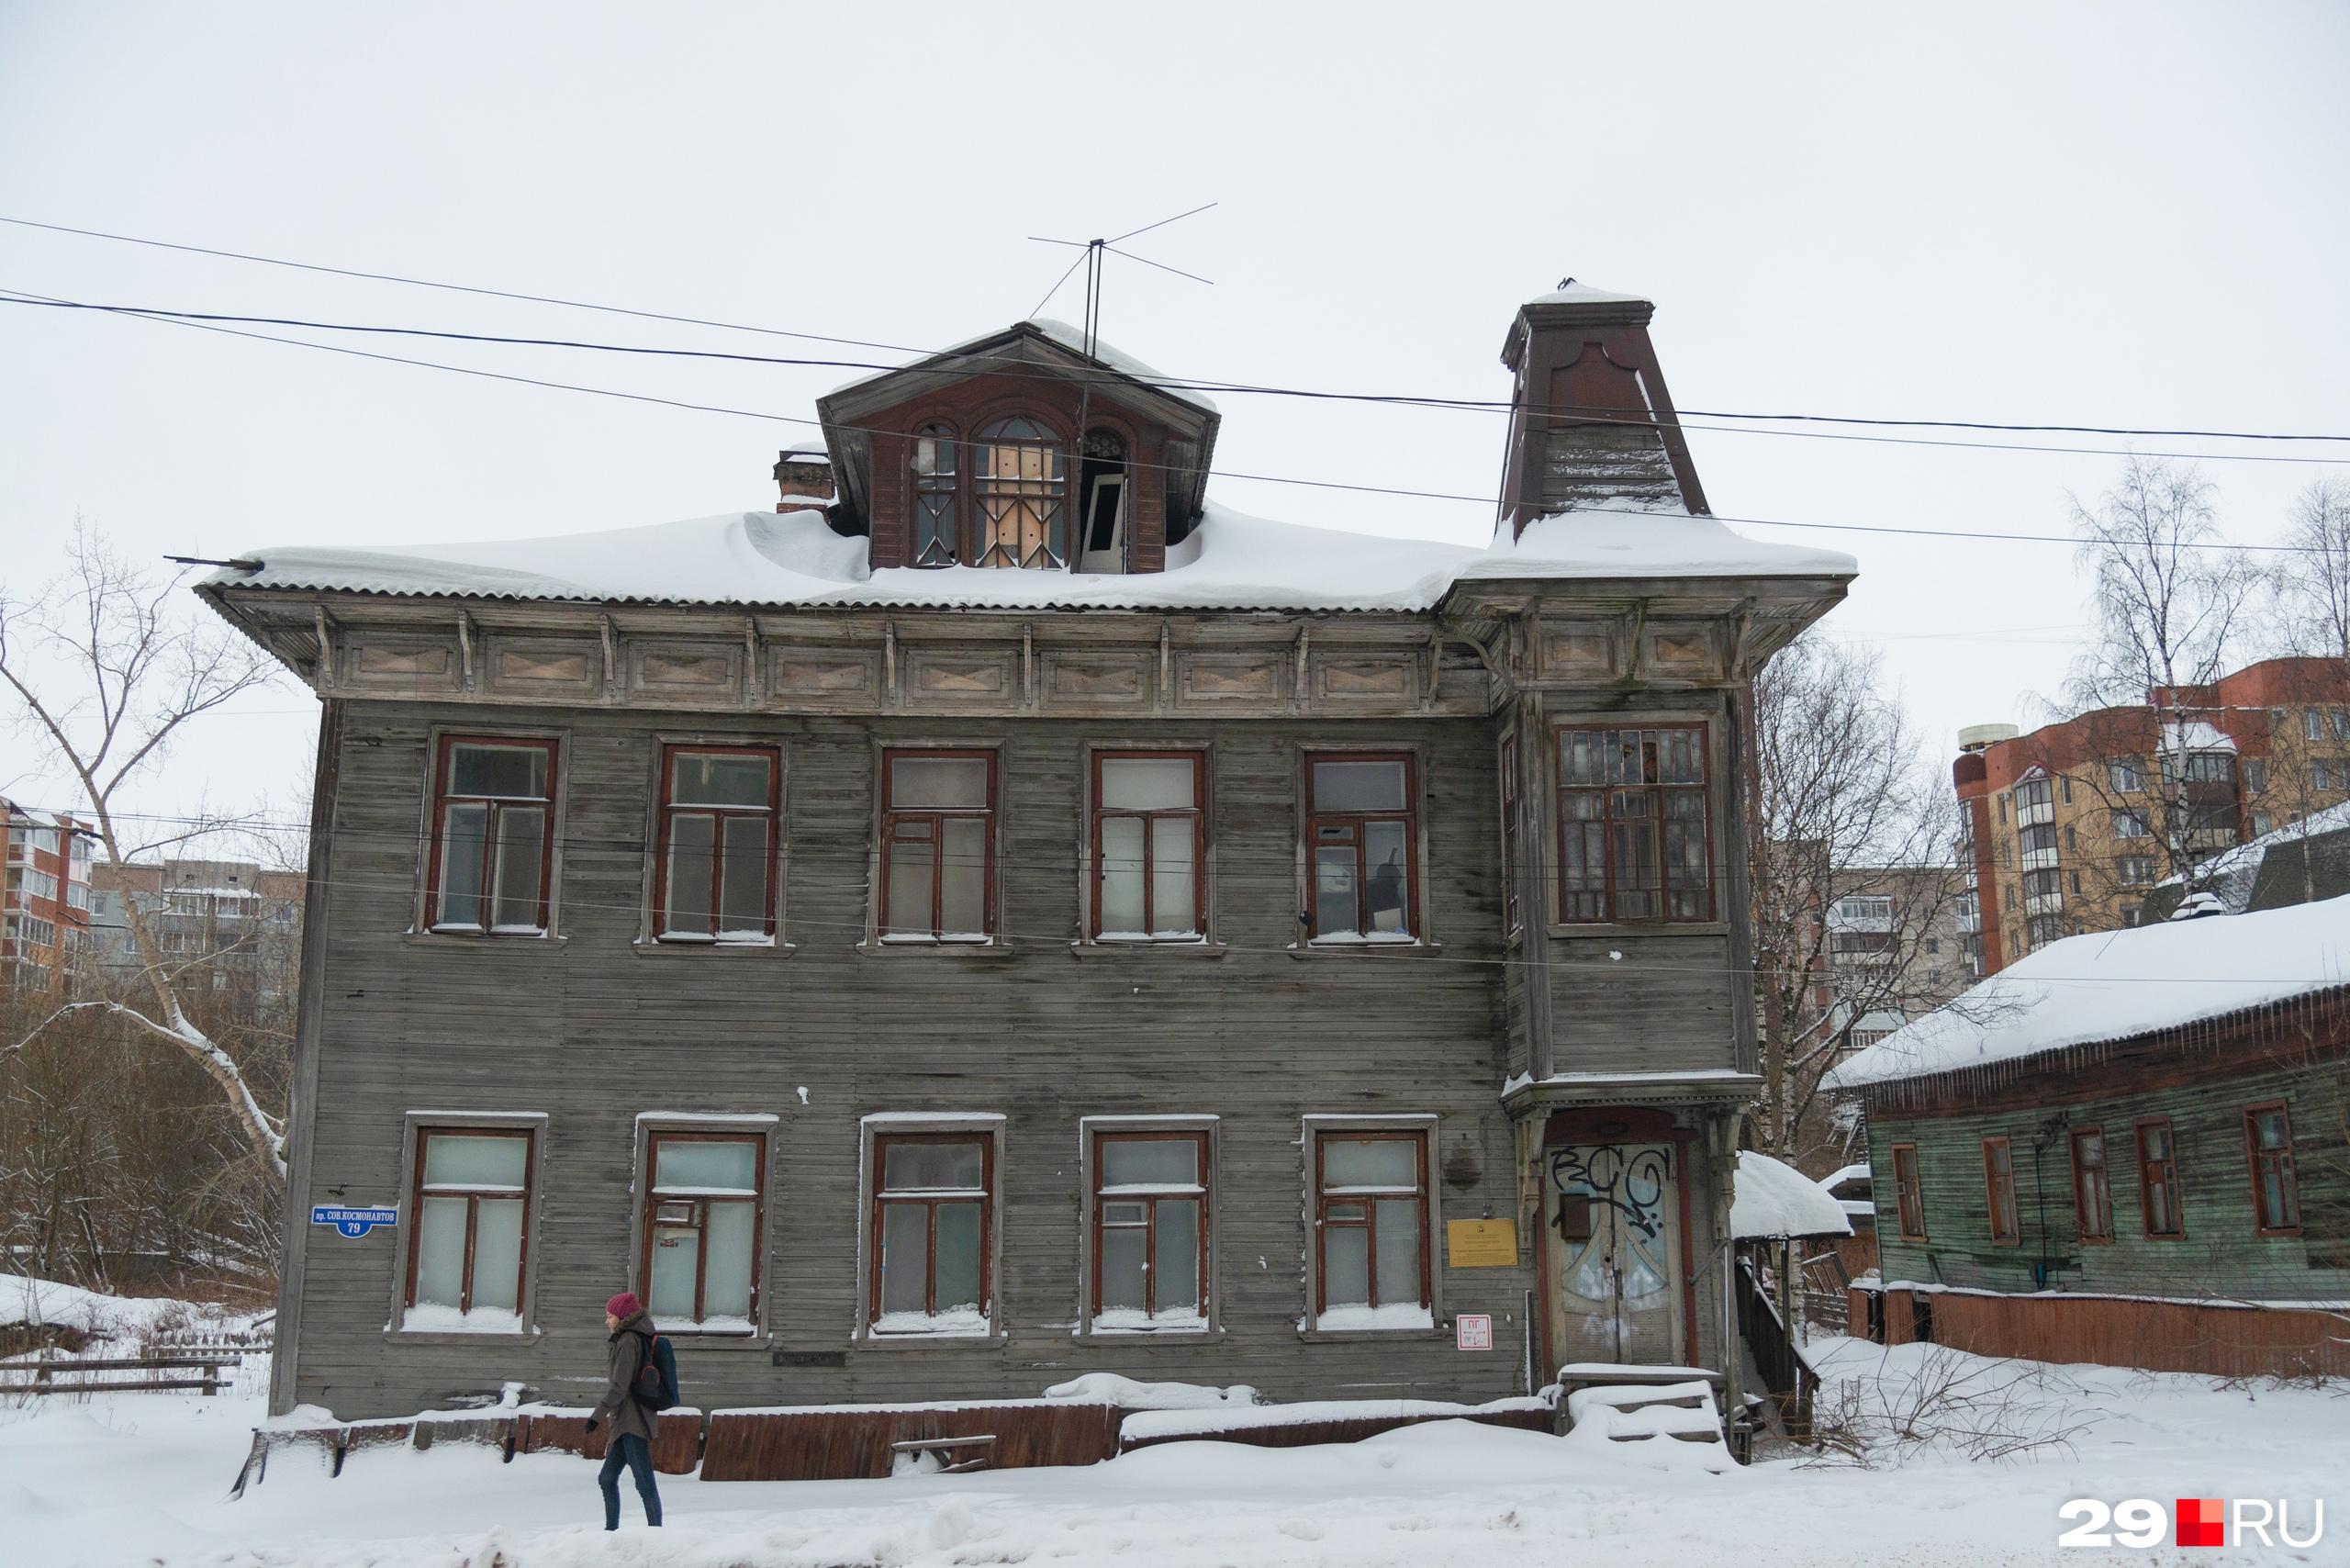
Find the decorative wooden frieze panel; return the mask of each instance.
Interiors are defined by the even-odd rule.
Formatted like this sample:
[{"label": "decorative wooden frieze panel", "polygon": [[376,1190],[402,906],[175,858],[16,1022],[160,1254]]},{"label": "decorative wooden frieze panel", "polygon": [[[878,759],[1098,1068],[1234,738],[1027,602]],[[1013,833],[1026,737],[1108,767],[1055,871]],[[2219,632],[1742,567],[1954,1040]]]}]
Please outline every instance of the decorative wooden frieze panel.
[{"label": "decorative wooden frieze panel", "polygon": [[460,690],[462,683],[456,650],[450,641],[401,638],[355,638],[343,643],[341,684],[352,689],[398,693],[446,693]]},{"label": "decorative wooden frieze panel", "polygon": [[936,708],[995,707],[1018,700],[1016,651],[966,653],[930,649],[907,649],[902,655],[906,700],[909,705]]},{"label": "decorative wooden frieze panel", "polygon": [[1048,652],[1043,655],[1044,673],[1043,689],[1046,707],[1061,709],[1126,708],[1147,703],[1153,698],[1155,655],[1139,652],[1071,655]]},{"label": "decorative wooden frieze panel", "polygon": [[1174,655],[1176,692],[1179,702],[1207,707],[1274,702],[1283,695],[1285,654],[1246,655],[1240,654],[1180,653]]},{"label": "decorative wooden frieze panel", "polygon": [[1721,662],[1718,639],[1713,629],[1704,624],[1665,624],[1645,628],[1640,673],[1652,679],[1707,681],[1718,678]]},{"label": "decorative wooden frieze panel", "polygon": [[492,641],[488,661],[490,688],[498,694],[537,699],[562,697],[583,698],[599,694],[602,683],[601,647],[593,643],[497,638]]},{"label": "decorative wooden frieze panel", "polygon": [[1311,662],[1308,686],[1314,701],[1337,706],[1373,705],[1393,708],[1418,700],[1422,681],[1420,658],[1414,654],[1357,657],[1317,657]]},{"label": "decorative wooden frieze panel", "polygon": [[631,693],[699,705],[732,701],[739,691],[743,650],[733,644],[636,643],[628,646]]},{"label": "decorative wooden frieze panel", "polygon": [[773,699],[787,705],[864,710],[875,706],[879,697],[880,662],[878,653],[865,650],[783,646],[769,651],[769,689]]},{"label": "decorative wooden frieze panel", "polygon": [[1549,680],[1612,679],[1620,673],[1620,628],[1613,622],[1545,623],[1539,634],[1539,678]]}]

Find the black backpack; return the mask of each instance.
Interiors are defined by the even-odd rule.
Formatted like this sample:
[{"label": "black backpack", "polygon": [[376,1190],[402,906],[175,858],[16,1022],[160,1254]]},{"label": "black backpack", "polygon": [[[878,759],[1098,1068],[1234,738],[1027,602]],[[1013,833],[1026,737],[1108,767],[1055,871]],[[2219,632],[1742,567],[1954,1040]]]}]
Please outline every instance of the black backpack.
[{"label": "black backpack", "polygon": [[631,1395],[637,1404],[655,1413],[678,1405],[679,1394],[673,1348],[666,1338],[634,1331],[641,1341],[640,1364],[631,1387]]}]

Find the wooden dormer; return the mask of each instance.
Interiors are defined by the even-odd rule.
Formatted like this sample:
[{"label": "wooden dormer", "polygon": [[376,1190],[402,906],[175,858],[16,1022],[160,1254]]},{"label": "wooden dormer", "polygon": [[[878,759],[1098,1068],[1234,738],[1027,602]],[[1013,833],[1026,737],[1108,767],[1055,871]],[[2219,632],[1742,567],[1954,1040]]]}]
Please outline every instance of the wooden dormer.
[{"label": "wooden dormer", "polygon": [[909,365],[850,384],[818,400],[818,409],[839,487],[834,527],[869,536],[872,567],[996,567],[1112,574],[1161,572],[1169,544],[1181,541],[1199,518],[1220,416],[1200,394],[1164,386],[1157,373],[1099,344],[1087,354],[1075,330],[1053,321],[1026,321]]}]

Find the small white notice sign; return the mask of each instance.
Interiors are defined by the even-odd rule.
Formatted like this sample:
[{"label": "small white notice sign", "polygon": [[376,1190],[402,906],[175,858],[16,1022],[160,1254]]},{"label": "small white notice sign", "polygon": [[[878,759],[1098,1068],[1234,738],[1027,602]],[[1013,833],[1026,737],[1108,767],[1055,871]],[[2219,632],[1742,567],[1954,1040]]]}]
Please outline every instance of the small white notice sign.
[{"label": "small white notice sign", "polygon": [[1459,1314],[1455,1317],[1457,1349],[1460,1350],[1490,1350],[1494,1348],[1493,1317],[1488,1314]]}]

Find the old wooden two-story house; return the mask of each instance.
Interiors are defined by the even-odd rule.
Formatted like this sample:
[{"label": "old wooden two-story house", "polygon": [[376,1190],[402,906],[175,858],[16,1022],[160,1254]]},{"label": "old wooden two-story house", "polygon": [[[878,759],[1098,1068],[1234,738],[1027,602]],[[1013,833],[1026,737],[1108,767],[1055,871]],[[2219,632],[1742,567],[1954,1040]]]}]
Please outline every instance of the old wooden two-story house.
[{"label": "old wooden two-story house", "polygon": [[[203,585],[209,603],[313,685],[322,701],[289,1207],[397,1208],[392,1224],[288,1226],[274,1399],[355,1416],[417,1410],[519,1382],[571,1399],[600,1373],[607,1295],[644,1294],[700,1405],[1029,1395],[1081,1370],[1260,1387],[1275,1396],[1505,1395],[1572,1360],[1735,1366],[1727,1222],[1733,1120],[1754,1089],[1740,793],[1750,672],[1843,594],[1849,557],[1746,540],[1710,519],[1650,342],[1648,302],[1569,285],[1520,308],[1504,347],[1517,405],[1490,548],[1360,535],[1259,521],[1207,498],[1221,415],[1207,397],[1051,323],[1026,321],[824,397],[821,444],[784,454],[779,509],[576,537],[375,549],[269,548]],[[1491,1315],[1494,1349],[1456,1349],[1458,1315]]]}]

